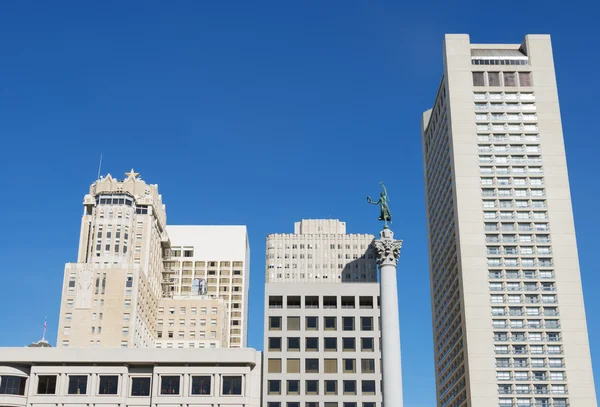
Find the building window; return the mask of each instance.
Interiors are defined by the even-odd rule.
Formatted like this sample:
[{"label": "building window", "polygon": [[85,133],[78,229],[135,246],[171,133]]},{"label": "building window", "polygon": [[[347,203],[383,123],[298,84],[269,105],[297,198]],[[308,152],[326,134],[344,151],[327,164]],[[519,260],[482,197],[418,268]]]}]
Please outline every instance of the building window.
[{"label": "building window", "polygon": [[300,384],[299,380],[287,380],[287,395],[298,395],[299,393],[299,384]]},{"label": "building window", "polygon": [[343,383],[343,394],[346,395],[356,395],[356,381],[354,380],[344,380]]},{"label": "building window", "polygon": [[362,383],[362,394],[364,395],[369,394],[374,395],[375,393],[375,381],[373,380],[363,380]]},{"label": "building window", "polygon": [[150,391],[151,377],[133,377],[131,384],[131,396],[146,396],[144,397],[150,396]]},{"label": "building window", "polygon": [[318,338],[312,337],[308,337],[306,338],[305,339],[305,350],[308,351],[318,351],[319,349],[318,342]]},{"label": "building window", "polygon": [[361,362],[361,373],[375,373],[375,360],[373,359],[362,359]]},{"label": "building window", "polygon": [[337,323],[336,325],[337,318],[335,317],[324,317],[324,329],[327,330],[336,330],[337,328]]},{"label": "building window", "polygon": [[38,375],[38,383],[37,394],[55,394],[56,390],[57,376],[55,375]]},{"label": "building window", "polygon": [[342,322],[343,328],[342,326],[343,331],[354,331],[354,317],[342,317]]},{"label": "building window", "polygon": [[374,342],[373,338],[361,338],[361,350],[364,351],[374,351]]},{"label": "building window", "polygon": [[307,316],[306,319],[306,330],[318,330],[318,317],[314,316]]},{"label": "building window", "polygon": [[287,359],[287,373],[300,373],[300,359]]},{"label": "building window", "polygon": [[325,338],[324,339],[324,350],[327,351],[337,351],[337,338],[335,337],[327,337]]},{"label": "building window", "polygon": [[211,376],[192,376],[191,393],[193,395],[211,395]]},{"label": "building window", "polygon": [[326,380],[324,381],[325,391],[325,395],[337,395],[337,381],[335,380]]},{"label": "building window", "polygon": [[114,375],[109,376],[100,376],[100,380],[98,394],[102,395],[106,394],[107,395],[112,395],[117,394],[118,390],[118,376]]},{"label": "building window", "polygon": [[281,381],[279,380],[269,380],[268,383],[268,394],[271,395],[280,395],[281,393]]},{"label": "building window", "polygon": [[356,373],[355,359],[343,359],[342,364],[343,362],[343,372],[346,373]]},{"label": "building window", "polygon": [[160,395],[179,395],[180,389],[180,384],[181,376],[161,376],[161,382]]},{"label": "building window", "polygon": [[293,331],[300,330],[300,317],[294,316],[292,317],[288,316],[287,319],[287,330],[289,331]]},{"label": "building window", "polygon": [[0,394],[17,395],[25,395],[25,386],[27,378],[26,377],[14,376],[2,375],[0,378]]},{"label": "building window", "polygon": [[305,359],[305,373],[319,373],[319,359]]},{"label": "building window", "polygon": [[532,82],[531,73],[529,72],[519,72],[519,82],[520,86],[532,86]]},{"label": "building window", "polygon": [[337,363],[337,359],[324,359],[324,373],[332,374],[338,372]]},{"label": "building window", "polygon": [[270,337],[269,340],[269,350],[272,351],[281,351],[281,337]]},{"label": "building window", "polygon": [[305,383],[305,391],[306,395],[318,395],[319,393],[319,385],[318,387],[319,381],[317,380],[306,380]]},{"label": "building window", "polygon": [[473,86],[485,86],[484,76],[484,72],[472,72],[473,82]]},{"label": "building window", "polygon": [[361,330],[364,331],[372,331],[373,329],[373,318],[371,317],[361,317]]},{"label": "building window", "polygon": [[72,395],[79,394],[87,394],[87,385],[88,375],[74,375],[69,377],[68,394]]},{"label": "building window", "polygon": [[488,86],[500,86],[500,73],[498,72],[489,72],[487,73],[488,79]]},{"label": "building window", "polygon": [[347,352],[348,351],[354,351],[356,350],[355,339],[354,337],[349,337],[347,338],[342,338],[342,350]]},{"label": "building window", "polygon": [[269,317],[269,330],[281,330],[282,326],[282,319],[280,316],[276,316],[274,317]]},{"label": "building window", "polygon": [[290,351],[300,351],[300,338],[298,337],[289,337],[288,339],[287,350]]},{"label": "building window", "polygon": [[280,359],[273,359],[269,358],[268,361],[268,373],[281,373],[282,371],[282,360]]},{"label": "building window", "polygon": [[223,376],[222,379],[223,384],[222,387],[222,395],[242,395],[242,376]]}]

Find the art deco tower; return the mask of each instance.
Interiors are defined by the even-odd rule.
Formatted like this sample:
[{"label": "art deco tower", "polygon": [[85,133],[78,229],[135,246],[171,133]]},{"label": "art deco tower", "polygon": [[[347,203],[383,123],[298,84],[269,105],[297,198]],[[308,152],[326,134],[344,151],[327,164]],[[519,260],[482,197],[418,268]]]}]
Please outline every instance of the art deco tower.
[{"label": "art deco tower", "polygon": [[424,113],[422,123],[429,244],[436,377],[438,406],[449,407],[529,406],[550,407],[593,407],[596,403],[560,114],[551,43],[548,35],[527,35],[522,44],[471,44],[468,35],[447,35],[444,42],[444,71],[433,108]]}]

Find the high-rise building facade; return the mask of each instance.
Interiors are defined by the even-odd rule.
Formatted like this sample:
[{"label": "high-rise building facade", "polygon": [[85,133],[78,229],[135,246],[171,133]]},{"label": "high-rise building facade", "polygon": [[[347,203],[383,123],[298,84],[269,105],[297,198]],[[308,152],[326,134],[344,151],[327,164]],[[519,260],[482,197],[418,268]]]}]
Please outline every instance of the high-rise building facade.
[{"label": "high-rise building facade", "polygon": [[429,242],[435,361],[438,405],[445,407],[472,406],[593,407],[596,402],[577,251],[551,43],[548,35],[527,35],[522,44],[471,44],[468,35],[446,35],[444,43],[444,71],[433,108],[423,114],[422,129]]},{"label": "high-rise building facade", "polygon": [[109,175],[94,182],[84,200],[84,207],[77,263],[67,263],[65,268],[57,347],[109,347],[206,348],[245,347],[247,343],[247,328],[249,265],[249,247],[246,226],[166,226],[166,211],[156,185],[148,185],[132,170],[123,181]]},{"label": "high-rise building facade", "polygon": [[379,303],[379,286],[376,280],[376,264],[372,247],[374,236],[369,234],[346,234],[345,224],[336,220],[303,220],[295,224],[295,234],[272,234],[267,237],[267,249],[265,299],[265,328],[263,403],[267,407],[381,407],[381,369]]},{"label": "high-rise building facade", "polygon": [[156,334],[157,305],[162,296],[163,252],[170,245],[166,230],[166,211],[156,185],[148,185],[132,170],[123,181],[109,175],[94,182],[85,196],[77,263],[67,263],[65,268],[57,347],[153,347]]}]

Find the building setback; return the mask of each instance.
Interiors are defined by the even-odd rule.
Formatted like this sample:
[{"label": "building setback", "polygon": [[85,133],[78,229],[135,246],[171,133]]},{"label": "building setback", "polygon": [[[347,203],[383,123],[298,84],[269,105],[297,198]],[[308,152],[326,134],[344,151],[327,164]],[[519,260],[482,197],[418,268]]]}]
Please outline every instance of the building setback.
[{"label": "building setback", "polygon": [[446,35],[444,43],[444,71],[433,108],[423,113],[422,130],[429,243],[435,362],[438,405],[446,407],[532,406],[547,407],[593,407],[596,403],[560,115],[550,36],[544,35],[527,35],[522,44],[471,44],[468,35]]}]

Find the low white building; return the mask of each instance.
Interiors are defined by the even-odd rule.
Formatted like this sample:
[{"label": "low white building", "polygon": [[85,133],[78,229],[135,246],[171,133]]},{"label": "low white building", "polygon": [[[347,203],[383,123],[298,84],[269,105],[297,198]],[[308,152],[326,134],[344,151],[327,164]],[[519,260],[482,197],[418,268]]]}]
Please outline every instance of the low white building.
[{"label": "low white building", "polygon": [[253,349],[112,349],[26,348],[2,348],[0,352],[0,406],[47,407],[51,406],[72,407],[97,406],[123,407],[136,406],[168,407],[179,406],[212,407],[261,407],[261,353]]}]

